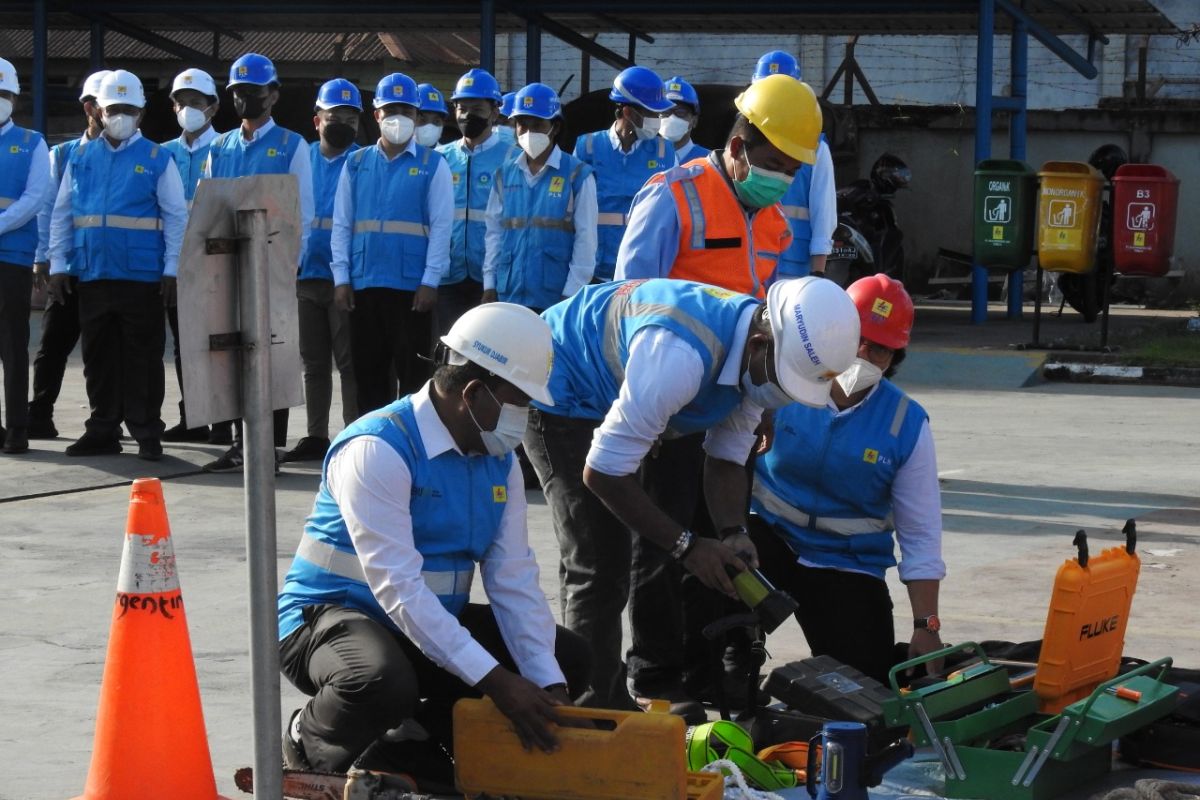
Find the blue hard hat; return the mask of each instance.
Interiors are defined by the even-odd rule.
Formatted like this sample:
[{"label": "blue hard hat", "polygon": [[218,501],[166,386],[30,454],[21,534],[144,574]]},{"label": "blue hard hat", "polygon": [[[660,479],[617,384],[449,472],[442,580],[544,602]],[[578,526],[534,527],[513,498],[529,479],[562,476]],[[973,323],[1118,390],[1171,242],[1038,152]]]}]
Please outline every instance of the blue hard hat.
[{"label": "blue hard hat", "polygon": [[675,76],[665,80],[665,99],[677,104],[682,103],[692,106],[694,111],[699,112],[700,106],[698,95],[693,86],[680,76]]},{"label": "blue hard hat", "polygon": [[263,86],[280,85],[275,67],[271,60],[265,56],[255,53],[246,53],[233,62],[230,69],[229,78],[227,89],[240,84],[246,84]]},{"label": "blue hard hat", "polygon": [[619,73],[614,80],[609,99],[620,104],[630,104],[642,107],[653,113],[661,113],[670,110],[674,104],[665,98],[663,81],[655,72],[645,67],[632,66]]},{"label": "blue hard hat", "polygon": [[798,60],[786,51],[776,50],[763,54],[758,61],[752,77],[752,82],[756,81],[774,74],[785,74],[798,80],[802,77]]},{"label": "blue hard hat", "polygon": [[510,92],[502,95],[502,98],[499,113],[506,117],[511,117],[513,113],[515,99],[517,92]]},{"label": "blue hard hat", "polygon": [[377,85],[373,102],[373,108],[379,108],[392,103],[401,103],[415,107],[420,108],[420,99],[416,83],[405,74],[396,72],[383,77]]},{"label": "blue hard hat", "polygon": [[472,98],[491,100],[498,103],[502,101],[502,97],[498,81],[486,70],[479,68],[473,68],[458,79],[450,101]]},{"label": "blue hard hat", "polygon": [[362,112],[361,96],[357,87],[347,79],[341,78],[335,78],[323,84],[319,89],[316,102],[316,107],[325,110],[340,106],[352,107]]},{"label": "blue hard hat", "polygon": [[419,110],[423,112],[433,112],[447,115],[448,111],[442,92],[431,84],[427,83],[422,83],[417,86],[419,101]]},{"label": "blue hard hat", "polygon": [[554,119],[562,116],[561,103],[559,97],[551,87],[541,83],[531,83],[515,93],[511,117],[530,116],[545,119]]}]

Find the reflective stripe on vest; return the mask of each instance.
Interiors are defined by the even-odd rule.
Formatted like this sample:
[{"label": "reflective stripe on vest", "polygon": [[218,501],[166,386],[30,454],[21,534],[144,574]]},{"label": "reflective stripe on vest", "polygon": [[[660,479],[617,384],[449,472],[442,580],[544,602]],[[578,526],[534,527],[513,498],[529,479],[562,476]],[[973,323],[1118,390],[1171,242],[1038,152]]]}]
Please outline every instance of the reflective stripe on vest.
[{"label": "reflective stripe on vest", "polygon": [[891,531],[894,527],[894,522],[890,516],[884,519],[868,518],[842,518],[816,517],[796,509],[769,489],[762,480],[754,480],[753,497],[758,500],[766,511],[802,528],[808,528],[832,534],[848,536],[869,533],[881,533]]},{"label": "reflective stripe on vest", "polygon": [[695,249],[703,249],[705,237],[705,219],[701,202],[694,182],[688,180],[682,184],[689,210],[692,226],[691,246]]},{"label": "reflective stripe on vest", "polygon": [[641,316],[663,316],[675,321],[694,335],[705,347],[710,357],[709,380],[713,379],[723,364],[726,352],[724,343],[704,322],[674,306],[654,303],[632,303],[630,293],[622,293],[611,297],[606,310],[603,339],[603,351],[604,359],[618,385],[624,382],[625,376],[620,354],[622,334],[621,323],[622,319]]},{"label": "reflective stripe on vest", "polygon": [[73,218],[74,228],[96,228],[103,227],[133,230],[162,230],[162,222],[160,217],[137,217],[121,215],[80,215]]},{"label": "reflective stripe on vest", "polygon": [[906,395],[899,400],[889,431],[892,437],[897,437],[905,420],[911,399]]},{"label": "reflective stripe on vest", "polygon": [[486,222],[486,210],[482,209],[466,208],[459,208],[455,207],[453,220],[460,221],[464,220],[478,222]]},{"label": "reflective stripe on vest", "polygon": [[806,220],[810,219],[809,208],[800,206],[790,205],[781,205],[784,215],[790,219]]},{"label": "reflective stripe on vest", "polygon": [[355,222],[354,234],[369,233],[402,234],[424,237],[428,237],[428,227],[420,223],[395,220],[359,220]]},{"label": "reflective stripe on vest", "polygon": [[627,222],[627,217],[624,213],[610,212],[600,212],[597,216],[597,223],[600,225],[607,225],[624,226]]},{"label": "reflective stripe on vest", "polygon": [[332,230],[333,224],[333,219],[330,217],[313,217],[312,228],[315,230]]},{"label": "reflective stripe on vest", "polygon": [[[339,577],[363,583],[367,583],[364,571],[357,554],[340,550],[328,543],[304,533],[297,549],[296,555]],[[421,575],[425,584],[434,594],[440,596],[469,595],[473,581],[474,569],[467,570],[449,571],[422,571]]]},{"label": "reflective stripe on vest", "polygon": [[504,229],[519,229],[529,227],[562,230],[573,234],[575,230],[573,219],[560,219],[545,217],[534,217],[532,218],[507,218],[502,220],[501,224]]}]

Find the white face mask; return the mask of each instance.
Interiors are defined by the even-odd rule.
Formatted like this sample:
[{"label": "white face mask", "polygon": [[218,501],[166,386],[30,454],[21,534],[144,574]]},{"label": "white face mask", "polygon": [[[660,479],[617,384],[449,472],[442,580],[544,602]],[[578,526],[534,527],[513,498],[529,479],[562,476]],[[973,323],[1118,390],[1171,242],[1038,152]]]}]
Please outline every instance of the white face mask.
[{"label": "white face mask", "polygon": [[878,366],[867,360],[858,357],[849,368],[840,374],[835,379],[842,390],[848,397],[856,393],[870,388],[879,383],[883,376],[883,372]]},{"label": "white face mask", "polygon": [[528,408],[500,402],[485,384],[485,389],[494,402],[499,406],[500,411],[495,429],[490,431],[482,429],[468,403],[467,410],[479,430],[482,441],[489,455],[500,457],[509,454],[522,442],[528,424]]},{"label": "white face mask", "polygon": [[131,137],[136,130],[137,120],[135,116],[126,114],[117,114],[110,116],[104,116],[104,133],[112,139],[118,141],[123,141]]},{"label": "white face mask", "polygon": [[401,145],[406,143],[412,138],[415,126],[414,120],[401,114],[394,114],[384,118],[380,123],[381,134],[388,142],[394,145]]},{"label": "white face mask", "polygon": [[690,125],[689,121],[674,115],[660,119],[660,124],[659,135],[664,138],[672,142],[677,142],[684,138],[690,131]]},{"label": "white face mask", "polygon": [[636,129],[638,140],[649,140],[655,138],[658,134],[660,127],[660,118],[652,116],[645,116],[643,120],[642,126]]},{"label": "white face mask", "polygon": [[0,98],[0,125],[6,124],[10,119],[13,108],[13,102],[6,98]]},{"label": "white face mask", "polygon": [[194,133],[200,130],[208,124],[207,113],[203,110],[192,107],[182,107],[177,113],[177,120],[182,130],[188,133]]},{"label": "white face mask", "polygon": [[443,131],[443,127],[435,123],[431,123],[416,127],[415,131],[415,135],[417,143],[426,147],[432,147],[436,145],[440,139]]},{"label": "white face mask", "polygon": [[548,134],[537,132],[528,131],[518,136],[518,144],[530,159],[535,159],[543,153],[550,145],[550,138]]}]

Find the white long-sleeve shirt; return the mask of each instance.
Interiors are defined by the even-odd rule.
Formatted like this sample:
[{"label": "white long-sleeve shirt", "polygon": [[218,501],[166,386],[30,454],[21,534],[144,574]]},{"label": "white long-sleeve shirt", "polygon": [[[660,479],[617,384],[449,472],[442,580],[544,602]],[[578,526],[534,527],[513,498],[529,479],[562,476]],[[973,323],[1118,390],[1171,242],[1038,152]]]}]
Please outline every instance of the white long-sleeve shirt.
[{"label": "white long-sleeve shirt", "polygon": [[[704,377],[704,365],[700,355],[693,346],[666,328],[651,326],[638,331],[631,341],[624,379],[617,399],[594,434],[586,462],[589,467],[606,475],[621,476],[633,474],[651,448],[667,429],[670,418],[693,400],[700,390]],[[761,420],[762,408],[744,398],[731,414],[708,431],[704,445],[705,452],[712,457],[740,464],[745,463],[756,440],[755,432]],[[750,306],[739,319],[734,340],[738,344],[729,351],[718,378],[720,385],[738,386],[741,376],[740,366],[745,343],[756,306]]]},{"label": "white long-sleeve shirt", "polygon": [[[156,186],[156,195],[162,226],[164,245],[164,277],[176,277],[179,257],[187,222],[188,211],[180,175],[174,160],[168,156],[166,165],[160,174]],[[74,242],[71,167],[68,163],[64,168],[51,218],[49,242],[50,274],[66,273],[68,269],[67,260]],[[103,146],[113,153],[119,152],[142,138],[141,131],[137,132],[114,148],[108,138],[102,135],[91,146]]]},{"label": "white long-sleeve shirt", "polygon": [[[0,236],[23,226],[39,212],[52,186],[50,177],[49,154],[44,140],[39,140],[32,153],[28,172],[22,193],[5,208],[0,210]],[[8,133],[14,125],[10,119],[5,125],[0,125],[0,136]]]},{"label": "white long-sleeve shirt", "polygon": [[[498,663],[440,602],[421,577],[423,559],[414,544],[410,506],[412,475],[402,457],[379,436],[356,436],[333,455],[327,470],[327,485],[346,522],[356,552],[375,598],[408,638],[435,663],[474,687]],[[537,561],[528,543],[525,490],[519,465],[514,457],[507,481],[507,499],[496,538],[479,563],[483,585],[505,642],[522,676],[542,687],[566,681],[554,655],[556,629],[551,611],[539,584]],[[428,383],[412,396],[414,417],[428,459],[450,452],[462,454],[432,404]]]},{"label": "white long-sleeve shirt", "polygon": [[[430,181],[426,199],[428,218],[426,263],[420,284],[437,289],[440,284],[442,275],[449,266],[454,214],[453,178],[448,164],[440,154],[435,153],[430,157],[438,163]],[[353,189],[348,171],[349,163],[348,159],[339,177],[335,198],[331,236],[331,268],[336,286],[350,284],[350,264],[355,215]],[[396,159],[406,154],[415,157],[416,144],[414,135]],[[387,157],[378,143],[374,146],[385,159]]]},{"label": "white long-sleeve shirt", "polygon": [[[57,162],[62,151],[51,148],[49,152],[49,177],[50,183],[41,208],[38,213],[38,243],[35,258],[35,263],[49,262],[49,243],[50,223],[61,180],[61,175],[66,164]],[[85,133],[78,140],[80,144],[89,141]]]},{"label": "white long-sleeve shirt", "polygon": [[[571,296],[590,283],[594,273],[598,238],[597,231],[598,209],[595,176],[590,174],[583,181],[575,198],[573,218],[575,232],[568,274],[562,292],[563,297]],[[493,186],[489,199],[485,217],[485,256],[482,268],[484,290],[495,289],[496,262],[503,244],[504,232],[502,225],[503,211],[503,199],[500,192]],[[562,151],[555,144],[541,171],[535,175],[530,170],[527,154],[523,152],[516,160],[527,185],[531,189],[544,179],[551,169],[557,169],[561,163]]]},{"label": "white long-sleeve shirt", "polygon": [[832,236],[836,228],[837,222],[836,193],[833,162],[829,146],[825,141],[821,141],[817,151],[817,157],[812,174],[809,196],[809,208],[811,232],[810,255],[827,255],[832,252]]}]

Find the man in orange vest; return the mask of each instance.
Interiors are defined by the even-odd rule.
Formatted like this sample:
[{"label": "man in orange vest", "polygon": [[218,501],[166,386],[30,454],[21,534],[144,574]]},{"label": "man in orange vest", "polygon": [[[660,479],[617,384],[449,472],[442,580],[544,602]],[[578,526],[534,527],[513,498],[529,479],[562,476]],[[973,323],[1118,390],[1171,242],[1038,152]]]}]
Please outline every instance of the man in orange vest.
[{"label": "man in orange vest", "polygon": [[679,166],[651,178],[634,199],[616,264],[616,279],[669,277],[710,283],[733,291],[762,297],[791,238],[786,218],[778,204],[802,164],[814,162],[823,120],[815,94],[808,85],[779,74],[756,82],[734,100],[739,112],[724,149],[713,151],[703,163]]},{"label": "man in orange vest", "polygon": [[[801,165],[815,161],[822,125],[821,111],[810,86],[779,74],[754,83],[734,101],[739,113],[724,147],[705,158],[651,177],[635,198],[617,257],[616,278],[672,278],[706,283],[763,299],[792,234],[779,202]],[[717,676],[707,675],[703,640],[697,632],[716,612],[713,592],[684,590],[682,569],[659,549],[635,536],[629,605],[632,641],[627,657],[628,690],[640,707],[655,697],[670,701],[672,713],[703,722],[704,709],[695,701],[713,696]],[[643,464],[642,481],[649,495],[676,523],[721,538],[745,531],[737,528],[717,532],[701,508],[704,432],[663,440]]]}]

